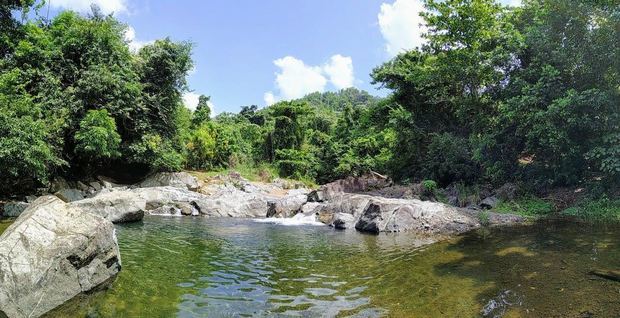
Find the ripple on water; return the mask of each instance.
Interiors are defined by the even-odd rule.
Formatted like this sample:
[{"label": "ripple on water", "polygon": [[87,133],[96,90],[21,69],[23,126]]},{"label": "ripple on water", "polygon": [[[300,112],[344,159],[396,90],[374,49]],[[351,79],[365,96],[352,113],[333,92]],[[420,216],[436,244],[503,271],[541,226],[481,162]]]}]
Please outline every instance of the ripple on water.
[{"label": "ripple on water", "polygon": [[52,317],[258,317],[290,316],[313,317],[428,317],[519,316],[534,311],[540,316],[577,316],[581,311],[604,317],[620,310],[617,295],[608,291],[618,287],[608,281],[590,280],[584,276],[591,267],[612,267],[620,264],[620,240],[615,229],[599,231],[587,228],[551,226],[492,230],[484,235],[471,234],[452,240],[420,248],[436,239],[405,234],[369,236],[350,231],[335,231],[329,227],[300,226],[296,227],[254,222],[250,220],[146,217],[144,222],[118,226],[118,234],[124,269],[109,290],[69,304],[55,312]]}]

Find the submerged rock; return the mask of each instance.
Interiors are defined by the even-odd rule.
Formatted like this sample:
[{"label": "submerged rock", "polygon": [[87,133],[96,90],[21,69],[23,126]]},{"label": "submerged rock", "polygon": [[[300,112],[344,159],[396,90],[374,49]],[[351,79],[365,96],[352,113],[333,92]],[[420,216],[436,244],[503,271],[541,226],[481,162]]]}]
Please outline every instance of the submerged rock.
[{"label": "submerged rock", "polygon": [[70,204],[85,211],[99,215],[114,223],[118,223],[138,221],[143,219],[146,208],[146,200],[143,198],[135,194],[128,191],[112,191],[114,192],[103,193],[91,198],[73,202]]},{"label": "submerged rock", "polygon": [[121,268],[120,255],[112,223],[97,215],[85,212],[70,204],[65,203],[55,196],[47,196],[37,199],[0,237],[0,317],[38,317],[80,294],[91,290],[108,282],[117,275]]}]

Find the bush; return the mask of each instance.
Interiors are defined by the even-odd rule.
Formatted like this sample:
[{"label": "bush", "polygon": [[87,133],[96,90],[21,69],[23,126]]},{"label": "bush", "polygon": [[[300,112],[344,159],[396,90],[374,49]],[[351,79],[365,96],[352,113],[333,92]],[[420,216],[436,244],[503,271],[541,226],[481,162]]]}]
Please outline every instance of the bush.
[{"label": "bush", "polygon": [[176,150],[170,140],[164,140],[161,136],[154,134],[147,134],[142,137],[140,141],[129,146],[128,152],[130,161],[146,165],[153,171],[181,171],[184,165],[184,156]]},{"label": "bush", "polygon": [[578,217],[579,218],[591,222],[620,222],[620,199],[611,199],[606,196],[604,196],[599,199],[591,199],[583,202],[574,207],[569,208],[561,212],[566,215]]},{"label": "bush", "polygon": [[431,138],[426,155],[426,159],[422,164],[422,169],[424,176],[437,180],[440,184],[445,185],[458,181],[467,183],[471,183],[477,180],[480,174],[480,169],[472,159],[472,154],[468,140],[463,138],[457,137],[449,133],[433,134]]},{"label": "bush", "polygon": [[119,147],[121,142],[121,138],[117,131],[116,124],[113,118],[108,114],[107,110],[90,110],[85,117],[80,123],[80,127],[75,136],[76,145],[75,152],[86,158],[93,159],[111,159],[120,156]]}]

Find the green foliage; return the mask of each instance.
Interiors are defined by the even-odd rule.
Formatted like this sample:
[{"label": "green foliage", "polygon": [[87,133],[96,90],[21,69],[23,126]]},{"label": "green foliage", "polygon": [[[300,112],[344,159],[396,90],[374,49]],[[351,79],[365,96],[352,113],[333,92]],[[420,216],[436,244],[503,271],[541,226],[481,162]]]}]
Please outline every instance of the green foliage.
[{"label": "green foliage", "polygon": [[128,159],[135,163],[139,163],[150,167],[155,171],[161,171],[165,172],[172,171],[179,171],[183,168],[185,159],[181,153],[173,147],[172,141],[167,140],[156,134],[144,134],[140,141],[132,144],[128,147]]},{"label": "green foliage", "polygon": [[547,215],[554,212],[554,206],[552,202],[540,198],[532,197],[524,197],[514,201],[506,202],[501,202],[494,210],[495,212],[502,213],[506,213],[520,215],[526,217],[539,217]]},{"label": "green foliage", "polygon": [[563,211],[563,214],[576,217],[591,222],[620,222],[620,199],[612,199],[606,196],[604,196],[598,199],[588,199],[574,207],[569,208]]},{"label": "green foliage", "polygon": [[75,148],[77,153],[90,159],[96,160],[103,159],[112,159],[120,156],[119,147],[121,142],[121,138],[116,129],[116,124],[113,118],[109,116],[108,112],[105,110],[89,110],[85,118],[80,123],[80,127],[75,136],[76,146]]},{"label": "green foliage", "polygon": [[210,119],[211,114],[211,110],[209,105],[210,97],[204,95],[200,95],[198,103],[196,110],[193,115],[192,122],[195,127],[199,126]]},{"label": "green foliage", "polygon": [[422,183],[423,189],[426,193],[433,194],[438,188],[438,183],[433,180],[423,180]]},{"label": "green foliage", "polygon": [[488,211],[483,211],[485,210],[478,212],[478,219],[480,224],[485,227],[490,225],[490,216]]},{"label": "green foliage", "polygon": [[424,162],[422,163],[422,167],[424,175],[440,182],[441,184],[446,185],[456,180],[472,183],[478,179],[480,172],[477,166],[473,161],[468,139],[456,137],[449,133],[442,134],[433,134],[427,148]]}]

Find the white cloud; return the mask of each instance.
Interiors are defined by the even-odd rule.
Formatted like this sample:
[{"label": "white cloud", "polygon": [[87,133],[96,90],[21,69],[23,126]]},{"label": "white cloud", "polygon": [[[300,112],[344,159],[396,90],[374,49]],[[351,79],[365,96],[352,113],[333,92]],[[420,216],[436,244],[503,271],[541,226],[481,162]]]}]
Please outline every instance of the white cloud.
[{"label": "white cloud", "polygon": [[122,13],[127,12],[126,0],[51,0],[50,3],[51,6],[56,8],[73,10],[79,12],[83,13],[87,13],[91,11],[91,4],[95,4],[100,8],[102,12],[106,14],[115,13]]},{"label": "white cloud", "polygon": [[141,41],[137,39],[136,40],[136,35],[134,27],[128,26],[125,32],[124,36],[125,40],[128,44],[131,51],[135,53],[139,51],[139,49],[145,46],[146,45],[151,44],[155,41]]},{"label": "white cloud", "polygon": [[313,66],[308,66],[302,61],[291,56],[287,56],[283,58],[275,60],[273,63],[281,69],[280,73],[276,73],[276,84],[279,89],[282,98],[288,100],[302,97],[309,93],[317,91],[324,91],[325,86],[327,83],[327,79],[323,76],[321,67]]},{"label": "white cloud", "polygon": [[351,57],[345,57],[339,54],[338,54],[331,57],[330,62],[323,67],[325,74],[329,77],[329,81],[338,89],[342,89],[354,86],[353,85],[354,81],[353,65]]},{"label": "white cloud", "polygon": [[[197,107],[199,100],[200,94],[199,94],[192,92],[185,92],[182,97],[184,105],[189,109],[193,111],[195,111]],[[208,101],[207,104],[211,110],[211,116],[215,116],[215,105],[210,101]]]},{"label": "white cloud", "polygon": [[394,56],[403,51],[412,49],[416,47],[420,47],[426,40],[421,35],[427,31],[424,20],[419,14],[426,9],[420,0],[396,0],[393,4],[385,3],[381,4],[381,10],[378,16],[378,20],[381,32],[386,42],[386,51],[390,56]]},{"label": "white cloud", "polygon": [[341,89],[353,86],[355,80],[353,68],[353,63],[351,57],[346,57],[338,54],[331,57],[329,61],[322,66],[313,66],[307,65],[301,60],[291,56],[287,56],[274,61],[275,65],[281,69],[276,74],[275,84],[279,93],[277,96],[271,91],[264,93],[264,100],[266,105],[270,105],[280,100],[288,100],[300,98],[310,93],[324,91],[329,82],[337,89]]},{"label": "white cloud", "polygon": [[265,105],[268,106],[269,106],[275,103],[276,102],[276,98],[272,92],[271,91],[264,93],[264,97]]}]

